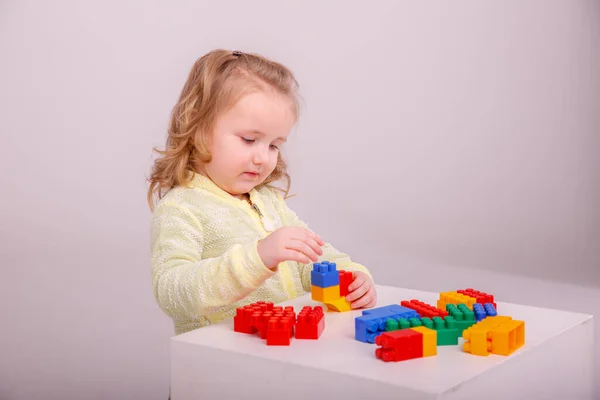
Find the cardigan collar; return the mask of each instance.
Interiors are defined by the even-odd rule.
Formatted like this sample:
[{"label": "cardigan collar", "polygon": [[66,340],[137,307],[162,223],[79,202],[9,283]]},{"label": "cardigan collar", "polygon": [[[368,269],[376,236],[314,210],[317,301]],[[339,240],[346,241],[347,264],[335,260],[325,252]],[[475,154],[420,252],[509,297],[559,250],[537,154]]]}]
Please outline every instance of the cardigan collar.
[{"label": "cardigan collar", "polygon": [[[188,184],[188,187],[194,188],[206,191],[231,204],[240,207],[248,207],[248,210],[252,209],[247,201],[236,197],[225,191],[216,184],[208,177],[191,170],[187,172],[191,180]],[[271,216],[267,215],[268,211],[259,192],[255,187],[248,192],[251,203],[257,207],[260,213],[260,218],[263,225],[268,232],[274,230]]]},{"label": "cardigan collar", "polygon": [[[245,201],[232,195],[221,188],[216,184],[208,177],[194,171],[189,170],[188,175],[191,179],[188,185],[189,187],[202,189],[211,193],[222,199],[226,200],[241,201]],[[256,197],[257,190],[254,187],[249,193],[253,202],[252,196]]]}]

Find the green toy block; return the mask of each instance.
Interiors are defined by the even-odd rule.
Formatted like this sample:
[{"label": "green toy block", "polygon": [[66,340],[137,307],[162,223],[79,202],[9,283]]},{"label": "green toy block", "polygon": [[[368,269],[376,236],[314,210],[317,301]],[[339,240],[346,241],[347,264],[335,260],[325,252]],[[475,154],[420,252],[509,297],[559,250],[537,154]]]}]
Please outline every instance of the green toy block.
[{"label": "green toy block", "polygon": [[418,318],[412,318],[408,319],[402,318],[388,318],[386,321],[386,327],[385,331],[392,331],[409,328],[419,326],[421,325],[421,320]]},{"label": "green toy block", "polygon": [[431,329],[436,330],[437,334],[437,346],[453,345],[457,345],[459,335],[458,330],[456,327],[456,322],[452,316],[448,316],[443,319],[437,316],[432,319],[428,318],[422,318],[421,321],[424,326]]},{"label": "green toy block", "polygon": [[473,325],[477,322],[473,311],[469,309],[466,305],[461,303],[457,305],[451,304],[446,304],[446,309],[450,315],[450,316],[454,318],[459,334],[459,336],[462,336],[463,331]]},{"label": "green toy block", "polygon": [[437,346],[454,345],[458,345],[459,331],[455,320],[452,316],[448,316],[443,319],[437,316],[433,318],[432,325],[432,329],[437,331]]},{"label": "green toy block", "polygon": [[412,318],[408,319],[402,318],[395,319],[390,317],[386,322],[386,331],[392,331],[420,326],[424,326],[437,332],[437,346],[452,345],[457,345],[458,343],[459,332],[456,326],[456,322],[453,317],[448,316],[443,319],[439,317],[434,317],[433,319],[426,317],[420,319],[418,318]]}]

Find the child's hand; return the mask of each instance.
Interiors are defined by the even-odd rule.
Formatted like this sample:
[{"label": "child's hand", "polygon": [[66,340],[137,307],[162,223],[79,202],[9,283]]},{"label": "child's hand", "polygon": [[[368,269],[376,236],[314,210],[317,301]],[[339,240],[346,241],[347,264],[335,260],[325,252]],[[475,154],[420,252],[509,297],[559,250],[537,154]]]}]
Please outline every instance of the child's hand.
[{"label": "child's hand", "polygon": [[258,242],[257,252],[268,269],[273,269],[280,263],[284,261],[296,261],[305,264],[318,261],[318,257],[323,254],[321,247],[325,242],[315,233],[307,229],[300,227],[291,226],[280,228]]},{"label": "child's hand", "polygon": [[359,271],[353,271],[354,280],[348,287],[349,292],[346,296],[346,300],[350,301],[352,309],[367,308],[375,307],[377,300],[377,296],[373,281],[366,273]]}]

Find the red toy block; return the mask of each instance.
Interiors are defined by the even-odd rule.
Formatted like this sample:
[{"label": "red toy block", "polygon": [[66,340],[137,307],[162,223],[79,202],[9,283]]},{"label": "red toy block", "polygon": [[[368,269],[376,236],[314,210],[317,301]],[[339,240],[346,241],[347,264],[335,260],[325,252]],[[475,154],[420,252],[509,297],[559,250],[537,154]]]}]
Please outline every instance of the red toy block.
[{"label": "red toy block", "polygon": [[393,361],[401,361],[423,357],[423,336],[420,332],[409,329],[400,330],[385,332],[375,338],[375,345],[382,346],[375,350],[376,357],[386,362]]},{"label": "red toy block", "polygon": [[289,346],[293,334],[294,318],[290,316],[274,316],[269,319],[266,334],[267,345],[272,346]]},{"label": "red toy block", "polygon": [[252,326],[252,315],[256,312],[264,313],[262,312],[272,311],[274,307],[274,303],[268,303],[263,301],[259,301],[236,309],[236,314],[234,317],[234,331],[242,333],[253,334],[257,332],[257,328]]},{"label": "red toy block", "polygon": [[237,332],[250,334],[254,334],[258,332],[262,339],[266,339],[266,335],[268,322],[271,317],[276,317],[289,316],[295,321],[295,313],[292,305],[284,308],[280,306],[275,307],[273,303],[269,302],[260,301],[236,309],[236,314],[234,317],[234,331]]},{"label": "red toy block", "polygon": [[252,326],[257,329],[260,334],[261,339],[267,339],[268,322],[273,318],[281,319],[279,318],[289,318],[293,327],[295,323],[296,316],[292,306],[289,306],[284,309],[280,306],[273,308],[273,311],[256,311],[252,316]]},{"label": "red toy block", "polygon": [[349,293],[348,288],[348,286],[352,283],[353,279],[353,274],[351,271],[339,270],[339,276],[340,284],[339,282],[340,292],[340,297],[344,297],[345,296]]},{"label": "red toy block", "polygon": [[487,303],[492,303],[497,310],[496,302],[495,304],[494,299],[493,295],[478,291],[471,288],[468,288],[464,290],[456,290],[457,293],[469,296],[475,298],[477,303],[484,305]]},{"label": "red toy block", "polygon": [[319,339],[320,336],[324,329],[325,319],[323,309],[320,305],[313,308],[309,306],[306,306],[299,312],[295,328],[295,337],[298,339]]},{"label": "red toy block", "polygon": [[421,301],[413,299],[414,300],[406,301],[406,300],[401,302],[400,305],[414,310],[422,317],[432,318],[437,316],[443,318],[449,315],[447,311],[439,309],[431,305],[425,303]]}]

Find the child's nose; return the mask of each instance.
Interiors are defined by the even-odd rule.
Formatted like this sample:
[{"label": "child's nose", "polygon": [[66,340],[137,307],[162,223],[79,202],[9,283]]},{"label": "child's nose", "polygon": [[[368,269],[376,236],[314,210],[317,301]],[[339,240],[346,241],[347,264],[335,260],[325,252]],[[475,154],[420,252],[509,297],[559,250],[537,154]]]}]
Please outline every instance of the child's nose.
[{"label": "child's nose", "polygon": [[259,148],[257,148],[254,154],[254,163],[260,165],[266,163],[268,160],[268,149],[266,150],[262,148],[262,146]]}]

